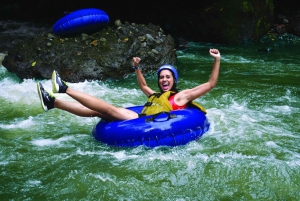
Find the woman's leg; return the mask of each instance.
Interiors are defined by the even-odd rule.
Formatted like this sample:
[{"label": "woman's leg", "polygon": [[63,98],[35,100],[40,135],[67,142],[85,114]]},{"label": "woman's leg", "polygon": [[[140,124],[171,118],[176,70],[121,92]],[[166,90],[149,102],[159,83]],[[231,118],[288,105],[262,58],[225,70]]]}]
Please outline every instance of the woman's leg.
[{"label": "woman's leg", "polygon": [[[54,108],[62,109],[63,110],[69,112],[78,116],[85,117],[97,117],[95,116],[102,118],[106,120],[116,120],[116,118],[112,118],[111,116],[104,114],[98,112],[90,109],[84,106],[80,103],[76,102],[64,101],[56,99],[55,98],[54,104]],[[126,116],[127,111],[133,112],[132,111],[122,108],[118,108],[119,112],[124,113],[125,113]]]},{"label": "woman's leg", "polygon": [[42,84],[38,82],[37,84],[37,88],[38,92],[41,102],[41,104],[44,110],[47,111],[54,108],[58,108],[69,112],[78,116],[87,117],[92,117],[97,116],[102,118],[106,117],[97,112],[89,109],[77,102],[69,102],[56,99],[56,98],[52,92],[49,92],[45,90]]},{"label": "woman's leg", "polygon": [[[76,115],[84,117],[92,117],[97,116],[104,119],[109,120],[121,120],[138,118],[138,114],[130,110],[123,108],[118,108],[111,105],[103,101],[92,96],[75,90],[68,87],[67,90],[69,95],[79,102],[69,102],[56,99],[52,93],[45,90],[41,83],[37,82],[37,88],[43,109],[47,111],[54,108],[58,108],[69,112]],[[90,106],[92,108],[87,108]]]},{"label": "woman's leg", "polygon": [[99,113],[107,119],[112,120],[125,120],[138,118],[138,114],[130,110],[123,108],[119,108],[105,102],[104,101],[97,98],[88,94],[81,92],[78,91],[69,87],[68,86],[60,77],[58,73],[54,70],[52,74],[52,76],[51,81],[52,79],[53,92],[62,93],[66,93],[71,97],[80,103],[87,108],[88,108]]},{"label": "woman's leg", "polygon": [[[98,114],[102,116],[102,118],[108,119],[111,120],[125,120],[138,118],[138,114],[130,110],[123,108],[119,108],[105,102],[104,101],[97,98],[88,94],[81,92],[78,91],[69,87],[66,89],[66,93],[71,97],[76,100],[88,109],[98,112]],[[67,107],[64,106],[66,111]]]},{"label": "woman's leg", "polygon": [[56,99],[55,98],[54,104],[54,108],[56,108],[61,109],[76,115],[78,116],[85,117],[94,117],[96,116],[102,118],[106,118],[103,116],[99,113],[95,111],[89,109],[80,104],[81,103],[75,102],[64,101]]}]

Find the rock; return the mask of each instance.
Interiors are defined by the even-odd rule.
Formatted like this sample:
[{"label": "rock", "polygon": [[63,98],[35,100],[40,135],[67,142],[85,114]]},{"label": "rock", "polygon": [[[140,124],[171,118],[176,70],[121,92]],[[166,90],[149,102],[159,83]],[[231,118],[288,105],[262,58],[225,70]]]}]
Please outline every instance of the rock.
[{"label": "rock", "polygon": [[300,16],[296,18],[291,22],[289,24],[287,27],[287,32],[295,35],[299,37],[300,37]]},{"label": "rock", "polygon": [[170,35],[165,35],[162,29],[158,26],[151,24],[145,25],[125,22],[123,25],[119,19],[113,27],[109,27],[93,34],[89,35],[83,33],[78,36],[67,38],[63,38],[50,33],[42,33],[24,42],[18,44],[9,52],[3,61],[3,65],[9,71],[14,73],[24,79],[34,78],[39,79],[49,79],[53,70],[57,70],[64,81],[73,82],[78,82],[86,80],[105,80],[111,78],[121,78],[128,74],[133,72],[131,61],[133,56],[137,56],[141,58],[140,65],[144,72],[157,68],[165,63],[174,64],[176,60],[175,41]]},{"label": "rock", "polygon": [[7,57],[7,54],[1,53],[0,54],[0,65],[2,65],[2,62],[5,57],[6,55]]},{"label": "rock", "polygon": [[115,26],[120,27],[122,24],[120,20],[119,19],[115,21]]},{"label": "rock", "polygon": [[[300,43],[300,37],[298,37],[292,34],[290,34],[284,33],[286,34],[278,35],[273,34],[263,35],[265,36],[261,37],[260,42],[262,44],[270,45],[274,47],[278,47],[288,45],[299,45]],[[266,52],[270,52],[269,50]],[[273,51],[273,49],[270,50]]]},{"label": "rock", "polygon": [[288,24],[289,23],[288,19],[283,19],[282,21],[284,24]]}]

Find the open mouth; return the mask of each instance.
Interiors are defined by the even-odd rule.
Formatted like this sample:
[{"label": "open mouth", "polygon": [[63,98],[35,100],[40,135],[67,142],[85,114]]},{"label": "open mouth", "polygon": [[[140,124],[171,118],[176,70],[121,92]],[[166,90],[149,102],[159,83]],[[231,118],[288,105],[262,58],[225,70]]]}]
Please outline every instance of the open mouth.
[{"label": "open mouth", "polygon": [[169,88],[169,84],[166,83],[162,85],[163,90],[168,90]]}]

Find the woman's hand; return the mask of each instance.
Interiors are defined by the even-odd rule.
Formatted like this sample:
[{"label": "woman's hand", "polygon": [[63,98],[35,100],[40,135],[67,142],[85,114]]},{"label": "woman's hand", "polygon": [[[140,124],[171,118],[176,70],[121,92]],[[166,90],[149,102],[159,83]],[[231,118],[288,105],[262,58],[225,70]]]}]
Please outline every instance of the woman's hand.
[{"label": "woman's hand", "polygon": [[148,87],[145,79],[143,75],[142,74],[141,70],[137,70],[140,68],[136,67],[140,64],[138,63],[142,60],[138,57],[133,57],[132,60],[133,60],[133,64],[136,70],[135,71],[137,78],[139,86],[143,93],[148,97],[152,94],[156,92],[152,90],[152,89]]},{"label": "woman's hand", "polygon": [[132,61],[133,59],[133,63],[135,67],[139,65],[139,62],[142,60],[138,57],[133,57]]},{"label": "woman's hand", "polygon": [[212,72],[210,77],[209,78],[208,82],[202,84],[191,89],[189,89],[183,90],[176,94],[174,98],[175,103],[179,105],[180,106],[187,104],[187,103],[196,99],[210,91],[216,86],[219,74],[220,64],[220,57],[221,57],[220,53],[218,49],[210,49],[209,52],[212,57],[214,57],[215,60],[214,60]]},{"label": "woman's hand", "polygon": [[216,58],[220,58],[221,56],[219,51],[217,50],[219,49],[210,49],[209,52],[212,57]]}]

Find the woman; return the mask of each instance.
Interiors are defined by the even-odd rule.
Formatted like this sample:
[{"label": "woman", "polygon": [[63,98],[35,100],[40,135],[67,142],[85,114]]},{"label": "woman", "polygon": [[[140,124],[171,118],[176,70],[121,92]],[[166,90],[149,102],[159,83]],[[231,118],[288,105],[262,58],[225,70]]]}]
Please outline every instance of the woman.
[{"label": "woman", "polygon": [[[141,59],[137,57],[133,57],[133,61],[138,82],[140,88],[147,97],[149,97],[148,101],[142,112],[143,115],[152,114],[156,112],[179,109],[185,108],[188,103],[203,95],[213,89],[216,85],[218,78],[220,66],[220,52],[216,49],[210,49],[209,52],[212,57],[214,57],[214,62],[212,72],[208,82],[191,89],[188,89],[178,92],[176,88],[176,84],[178,79],[178,75],[176,69],[170,65],[164,65],[157,71],[158,79],[158,85],[161,91],[159,95],[148,86],[145,79],[138,66]],[[41,83],[37,83],[38,92],[43,107],[45,111],[55,108],[61,109],[82,117],[93,117],[97,116],[106,120],[126,120],[138,118],[140,114],[138,114],[133,111],[123,108],[116,107],[97,98],[88,94],[76,90],[71,88],[62,80],[57,72],[53,71],[52,77],[53,91],[55,93],[65,93],[79,102],[69,102],[56,99],[52,93],[45,90]],[[170,104],[166,104],[162,97],[166,98]],[[158,105],[158,109],[154,107]]]}]

